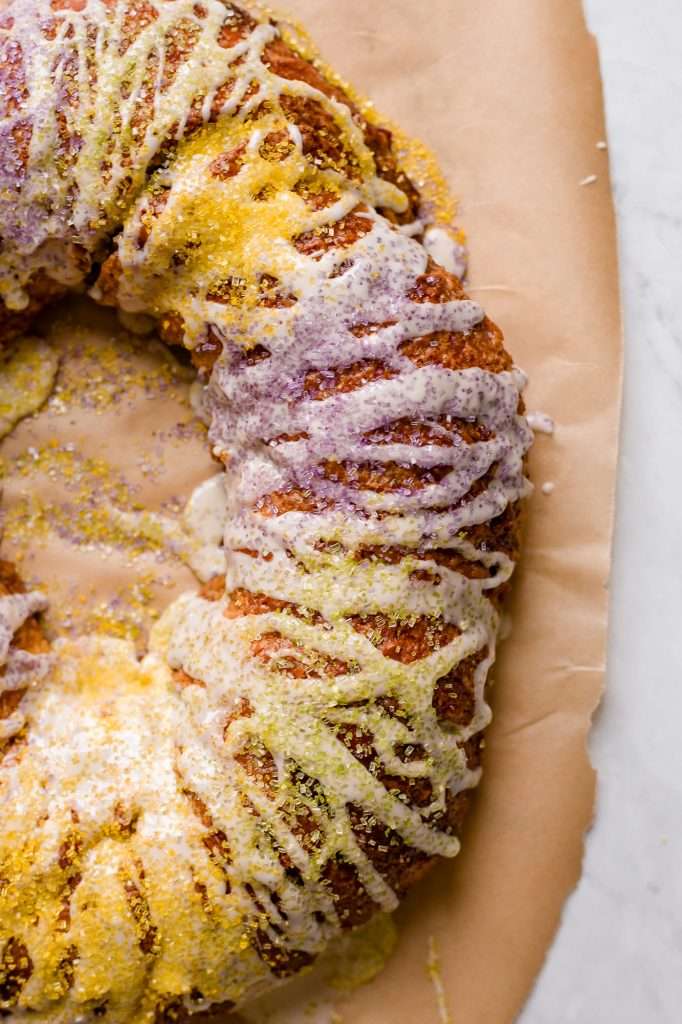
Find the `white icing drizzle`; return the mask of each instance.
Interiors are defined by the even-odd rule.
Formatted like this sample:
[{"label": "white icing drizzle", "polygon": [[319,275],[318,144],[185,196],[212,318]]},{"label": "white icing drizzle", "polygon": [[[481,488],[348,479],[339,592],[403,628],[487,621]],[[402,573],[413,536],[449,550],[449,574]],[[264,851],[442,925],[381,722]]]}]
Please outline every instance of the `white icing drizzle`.
[{"label": "white icing drizzle", "polygon": [[529,412],[526,417],[527,423],[533,432],[545,434],[550,436],[554,434],[556,429],[555,421],[547,414],[542,412]]},{"label": "white icing drizzle", "polygon": [[[58,649],[54,675],[26,695],[27,751],[0,776],[12,812],[0,845],[0,867],[12,880],[0,893],[0,951],[18,934],[34,967],[12,1016],[72,1024],[105,1002],[112,1023],[153,1021],[156,998],[175,996],[189,1006],[195,988],[209,1001],[239,1000],[268,981],[270,973],[255,952],[263,938],[289,954],[315,956],[340,928],[325,870],[329,864],[348,864],[374,904],[391,911],[398,898],[353,827],[353,806],[424,856],[455,855],[460,842],[442,826],[449,800],[479,781],[462,748],[491,718],[484,691],[500,622],[489,593],[509,579],[514,565],[505,553],[476,548],[462,531],[489,522],[530,491],[522,465],[533,435],[517,409],[525,380],[521,372],[418,366],[401,353],[403,343],[440,332],[465,335],[482,323],[484,312],[474,301],[418,302],[408,297],[429,263],[425,248],[374,210],[405,210],[405,195],[379,178],[361,130],[347,107],[303,82],[280,79],[262,60],[278,29],[265,19],[229,50],[218,43],[227,8],[218,0],[157,0],[152,18],[123,55],[124,2],[89,0],[83,12],[60,11],[54,39],[39,28],[48,0],[12,4],[12,38],[23,48],[29,95],[0,122],[0,147],[23,119],[33,123],[26,174],[18,190],[16,161],[0,161],[0,219],[7,244],[0,256],[0,296],[15,310],[27,304],[25,285],[37,268],[71,284],[85,277],[74,244],[93,257],[118,227],[116,301],[129,314],[180,316],[188,347],[219,339],[222,349],[205,396],[213,446],[226,463],[224,551],[227,595],[218,601],[187,594],[172,606],[155,629],[151,653],[142,665],[116,644]],[[319,103],[342,131],[358,173],[314,167],[306,157],[302,132],[281,112],[283,95]],[[407,626],[424,617],[449,629],[446,640],[419,660],[405,664],[386,655],[356,624],[375,614]],[[380,493],[329,477],[324,465],[393,464],[445,473],[416,491]],[[444,727],[433,704],[437,682],[474,656],[474,712],[465,727]],[[417,807],[360,762],[338,736],[349,725],[370,736],[383,773],[429,784],[429,803]],[[307,373],[333,373],[360,360],[381,363],[387,374],[350,391],[313,399],[302,386]],[[182,138],[195,100],[208,124],[220,85],[235,76],[218,124],[181,143],[174,160],[145,181],[165,140]],[[295,245],[298,235],[331,232],[349,214],[365,218],[366,233],[353,243],[310,256]],[[205,549],[218,549],[220,485],[213,481],[188,510],[187,524],[201,520]],[[78,879],[66,929],[53,926],[68,882],[59,849],[69,831],[78,835]],[[422,422],[442,444],[382,443],[367,436],[402,419]],[[183,20],[197,36],[167,89],[161,86],[171,30]],[[230,593],[241,590],[297,606],[230,618]],[[264,516],[258,502],[295,488],[309,497],[314,510]],[[433,550],[442,547],[489,570],[469,577],[436,562]],[[337,197],[331,206],[313,211],[294,187],[303,179]],[[224,181],[212,172],[214,161],[244,145],[244,164]],[[442,424],[445,416],[479,425],[486,439],[469,444]],[[285,129],[292,145],[275,163],[261,152],[268,135]],[[60,114],[79,146],[71,161],[58,162]],[[270,278],[291,303],[273,307],[257,302],[259,285]],[[214,290],[227,279],[246,291],[243,306],[216,300]],[[247,761],[254,751],[271,759],[268,785],[255,782]],[[153,117],[135,135],[135,113],[147,87],[153,92]],[[311,846],[291,824],[303,812],[318,834]],[[403,548],[399,561],[368,557],[367,548]],[[69,949],[76,948],[70,987],[58,967]],[[293,678],[286,668],[291,657],[316,669]],[[285,653],[256,656],[274,635]],[[245,356],[259,344],[266,352],[259,362]],[[419,753],[407,762],[397,752],[403,746]],[[386,713],[387,698],[400,706],[400,716]],[[9,646],[14,604],[5,618]]]},{"label": "white icing drizzle", "polygon": [[[125,222],[129,205],[140,192],[154,160],[169,138],[182,139],[193,103],[201,99],[201,115],[205,124],[218,114],[243,121],[264,102],[276,100],[283,94],[320,100],[344,130],[366,168],[373,160],[347,107],[300,81],[286,81],[269,71],[261,59],[265,46],[279,35],[277,29],[266,20],[229,49],[220,44],[220,33],[230,16],[221,0],[157,2],[149,23],[140,18],[138,37],[125,49],[126,3],[88,0],[84,11],[60,9],[52,39],[47,24],[53,13],[45,0],[10,4],[12,52],[22,51],[25,80],[31,84],[26,96],[16,88],[13,107],[0,124],[0,190],[0,219],[6,244],[0,254],[0,296],[11,310],[27,306],[26,282],[39,269],[68,287],[82,282],[90,264],[81,254],[96,255],[115,229]],[[174,31],[181,25],[196,34],[190,56],[181,62],[169,85],[163,80]],[[367,178],[364,191],[370,203],[405,203],[402,193],[373,176]],[[31,131],[26,168],[21,167],[13,138],[29,123]],[[135,118],[151,87],[154,113],[141,131]],[[235,85],[217,113],[214,109],[219,90],[234,73]],[[71,154],[55,161],[55,153],[63,152],[65,134],[70,141]],[[300,133],[292,129],[291,136],[300,148]]]},{"label": "white icing drizzle", "polygon": [[466,247],[455,236],[452,230],[439,225],[427,227],[424,233],[423,244],[430,256],[445,269],[463,279],[467,268],[467,256]]},{"label": "white icing drizzle", "polygon": [[194,550],[191,555],[189,564],[201,580],[209,580],[214,576],[222,575],[225,570],[225,557],[223,548],[226,508],[225,475],[222,471],[205,481],[194,490],[183,512],[183,526],[194,542]]},{"label": "white icing drizzle", "polygon": [[192,384],[190,388],[190,404],[196,416],[206,424],[210,419],[210,414],[206,402],[206,394],[207,390],[205,381],[198,377]]},{"label": "white icing drizzle", "polygon": [[[39,682],[46,675],[50,662],[49,656],[37,655],[11,647],[12,641],[18,629],[33,615],[44,610],[47,606],[46,598],[38,592],[30,592],[0,596],[0,692],[25,690]],[[0,748],[5,741],[18,734],[25,725],[26,719],[22,705],[0,721]]]},{"label": "white icing drizzle", "polygon": [[[186,732],[186,709],[171,687],[167,665],[151,654],[138,663],[132,644],[97,636],[86,640],[56,642],[50,681],[28,693],[25,699],[30,728],[22,758],[4,764],[0,773],[3,826],[0,832],[0,864],[13,883],[0,891],[0,952],[18,924],[34,965],[19,1007],[12,1013],[22,1020],[25,1006],[34,1007],[31,1019],[70,1022],[92,1018],[92,1008],[107,1002],[107,1015],[116,1022],[153,1020],[154,996],[200,986],[209,1002],[264,980],[268,972],[247,944],[241,945],[245,924],[254,914],[249,898],[239,885],[226,892],[225,875],[211,858],[202,840],[209,834],[177,786],[178,741]],[[132,878],[145,897],[159,937],[159,954],[154,958],[140,948],[140,925],[132,916],[123,885],[124,878]],[[75,947],[78,951],[77,984],[67,992],[57,966]],[[75,870],[81,875],[70,909],[70,927],[54,928]],[[206,778],[218,763],[198,748],[193,748],[197,775]],[[216,773],[213,782],[218,808],[225,780]],[[69,850],[76,865],[70,869],[60,866]],[[140,880],[138,864],[145,865],[144,883]],[[29,830],[28,822],[43,822]],[[201,883],[203,898],[194,886]]]},{"label": "white icing drizzle", "polygon": [[[212,101],[230,62],[243,54],[245,43],[228,52],[217,42],[225,17],[225,7],[216,1],[207,4],[207,18],[197,19],[191,2],[159,3],[155,8],[156,18],[143,29],[122,58],[126,4],[117,2],[110,11],[101,0],[89,0],[85,14],[67,9],[59,12],[58,29],[53,39],[47,38],[42,25],[50,5],[38,3],[12,3],[12,40],[21,46],[30,88],[27,99],[15,113],[3,119],[2,137],[5,146],[17,126],[28,121],[33,125],[28,164],[19,197],[15,196],[17,169],[14,161],[0,168],[0,183],[12,196],[0,200],[0,218],[14,245],[3,257],[0,293],[10,308],[22,308],[27,300],[22,288],[34,268],[47,265],[52,270],[64,265],[64,239],[74,239],[93,252],[124,218],[126,197],[138,194],[149,165],[174,128],[180,138],[184,127],[177,119],[186,117],[197,95]],[[191,60],[182,63],[169,88],[160,90],[169,32],[182,19],[190,22],[198,34]],[[134,116],[146,85],[151,56],[157,56],[158,69],[154,92],[154,116],[142,134],[135,130]],[[65,116],[68,136],[81,141],[75,159],[61,167],[53,158],[60,148],[59,113]],[[94,30],[95,66],[88,61],[87,52],[94,43],[89,34]],[[102,166],[110,167],[107,185],[102,188]],[[259,31],[272,37],[275,31],[264,25]]]}]

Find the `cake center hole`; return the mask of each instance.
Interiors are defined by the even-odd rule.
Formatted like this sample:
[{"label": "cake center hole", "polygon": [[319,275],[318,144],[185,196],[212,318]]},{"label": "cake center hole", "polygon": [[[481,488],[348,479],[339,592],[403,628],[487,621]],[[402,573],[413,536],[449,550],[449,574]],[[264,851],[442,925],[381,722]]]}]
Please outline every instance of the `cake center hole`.
[{"label": "cake center hole", "polygon": [[45,622],[51,637],[100,633],[133,641],[142,654],[153,622],[180,593],[221,572],[220,468],[210,455],[206,428],[196,410],[196,373],[153,335],[137,336],[121,326],[115,314],[85,299],[72,299],[46,314],[32,336],[12,345],[0,369],[0,428],[7,433],[0,445],[3,486],[3,557],[13,561],[27,584],[45,589],[51,604]]}]

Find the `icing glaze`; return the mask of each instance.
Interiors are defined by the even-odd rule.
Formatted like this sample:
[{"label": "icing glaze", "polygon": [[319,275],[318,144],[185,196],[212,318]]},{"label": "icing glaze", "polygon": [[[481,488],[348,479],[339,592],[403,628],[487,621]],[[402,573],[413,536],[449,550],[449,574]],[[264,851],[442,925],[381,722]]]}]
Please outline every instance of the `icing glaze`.
[{"label": "icing glaze", "polygon": [[528,413],[526,418],[529,426],[536,433],[540,433],[549,435],[553,435],[556,429],[556,425],[553,419],[546,413],[537,411]]},{"label": "icing glaze", "polygon": [[467,264],[467,256],[465,247],[455,232],[439,225],[431,225],[425,230],[423,244],[430,256],[445,269],[461,278],[465,276]]},{"label": "icing glaze", "polygon": [[[30,653],[12,646],[12,641],[16,632],[33,615],[44,610],[47,605],[46,597],[38,592],[7,594],[0,596],[0,694],[9,692],[26,690],[43,680],[48,671],[50,663],[49,656]],[[0,744],[18,735],[26,723],[25,711],[21,705],[8,716],[0,720]]]}]

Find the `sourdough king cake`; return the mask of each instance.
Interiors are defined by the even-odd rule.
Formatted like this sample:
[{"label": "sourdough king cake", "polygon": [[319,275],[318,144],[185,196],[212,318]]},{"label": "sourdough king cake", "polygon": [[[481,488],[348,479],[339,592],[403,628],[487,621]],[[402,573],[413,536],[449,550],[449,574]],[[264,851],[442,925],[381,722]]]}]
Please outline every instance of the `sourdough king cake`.
[{"label": "sourdough king cake", "polygon": [[156,328],[167,344],[187,349],[204,382],[202,403],[212,452],[225,471],[219,491],[225,570],[172,604],[154,628],[146,656],[104,636],[47,639],[39,621],[50,595],[26,590],[10,564],[3,565],[0,603],[0,800],[0,1011],[16,1022],[155,1021],[209,1018],[308,967],[338,934],[393,908],[437,859],[457,854],[461,825],[480,774],[483,731],[491,718],[485,695],[504,597],[519,553],[520,502],[530,492],[524,461],[533,436],[523,414],[524,377],[506,352],[501,332],[465,293],[432,226],[428,207],[397,161],[391,133],[368,119],[344,88],[267,15],[217,0],[14,0],[0,17],[0,335],[8,346],[48,304],[74,289]]}]

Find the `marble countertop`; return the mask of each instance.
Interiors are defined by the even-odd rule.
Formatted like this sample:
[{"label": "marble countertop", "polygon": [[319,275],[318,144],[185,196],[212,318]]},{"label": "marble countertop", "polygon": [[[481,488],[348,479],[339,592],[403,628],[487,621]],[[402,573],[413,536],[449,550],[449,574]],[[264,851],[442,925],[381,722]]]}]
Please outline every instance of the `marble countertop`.
[{"label": "marble countertop", "polygon": [[678,1024],[682,1019],[682,544],[681,483],[682,387],[682,307],[674,297],[682,295],[682,3],[678,0],[585,0],[588,22],[599,41],[606,98],[610,153],[619,225],[625,334],[625,388],[614,566],[611,581],[612,610],[607,691],[591,737],[591,756],[600,777],[596,821],[587,843],[583,878],[565,910],[563,924],[532,998],[520,1020],[524,1024]]}]

